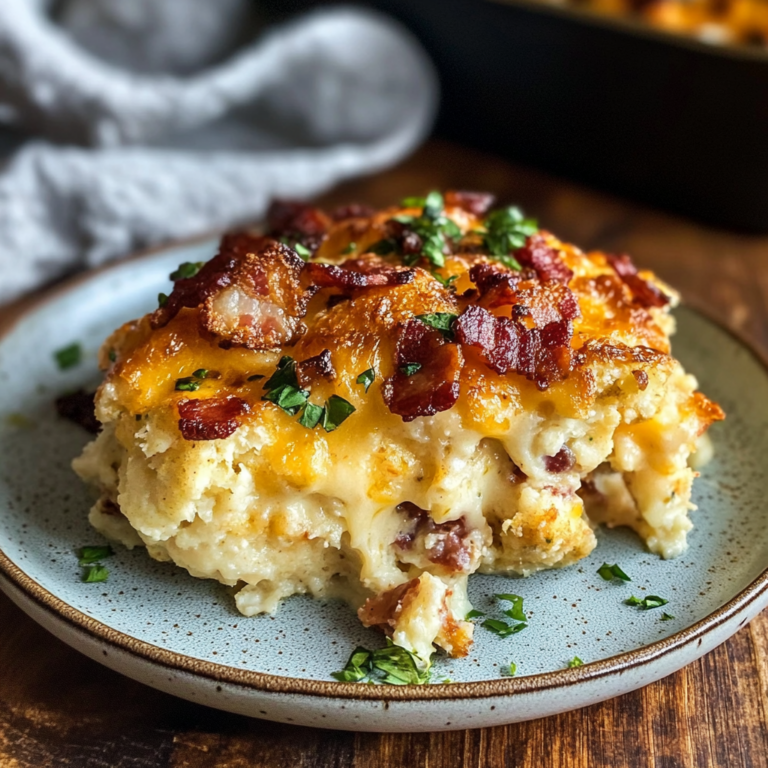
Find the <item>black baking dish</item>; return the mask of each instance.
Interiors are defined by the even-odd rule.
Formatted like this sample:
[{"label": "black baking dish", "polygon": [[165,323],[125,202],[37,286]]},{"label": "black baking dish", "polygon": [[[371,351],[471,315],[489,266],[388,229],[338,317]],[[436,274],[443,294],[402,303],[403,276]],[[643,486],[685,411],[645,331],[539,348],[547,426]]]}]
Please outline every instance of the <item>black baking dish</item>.
[{"label": "black baking dish", "polygon": [[427,49],[440,71],[443,93],[438,130],[442,135],[502,154],[518,162],[536,166],[722,226],[768,233],[768,52],[760,49],[714,46],[620,20],[521,0],[372,0],[369,4],[391,13],[411,28]]}]

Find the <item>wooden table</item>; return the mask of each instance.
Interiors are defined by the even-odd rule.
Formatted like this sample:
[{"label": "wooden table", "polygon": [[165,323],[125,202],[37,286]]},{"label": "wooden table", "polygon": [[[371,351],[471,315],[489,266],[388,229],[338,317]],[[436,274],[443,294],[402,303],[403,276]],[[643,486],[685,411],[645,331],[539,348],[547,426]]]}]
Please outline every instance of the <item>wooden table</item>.
[{"label": "wooden table", "polygon": [[[642,690],[585,709],[537,721],[490,729],[414,735],[351,734],[279,725],[215,711],[162,694],[101,667],[51,637],[0,594],[0,768],[39,768],[47,765],[116,768],[225,766],[229,768],[299,766],[392,768],[430,766],[495,767],[510,766],[615,768],[705,766],[768,766],[768,612],[712,653],[681,671]],[[538,173],[514,167],[496,158],[435,141],[393,171],[346,185],[327,197],[330,202],[358,200],[380,205],[433,188],[457,187],[492,190],[505,202],[517,202],[549,229],[584,247],[631,252],[639,264],[651,267],[695,302],[705,306],[768,352],[768,237],[748,237],[710,229],[614,199]],[[0,325],[19,311],[18,305],[0,311]]]}]

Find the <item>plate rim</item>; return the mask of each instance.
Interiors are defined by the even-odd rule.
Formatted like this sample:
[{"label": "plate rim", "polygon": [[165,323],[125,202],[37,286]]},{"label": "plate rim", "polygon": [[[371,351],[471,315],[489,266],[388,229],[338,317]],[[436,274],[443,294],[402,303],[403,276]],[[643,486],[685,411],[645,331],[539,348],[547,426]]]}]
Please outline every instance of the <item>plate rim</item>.
[{"label": "plate rim", "polygon": [[[722,606],[688,627],[640,648],[576,667],[529,675],[443,685],[369,685],[291,677],[240,669],[228,665],[197,658],[152,644],[113,628],[75,608],[38,583],[10,559],[0,547],[0,587],[9,582],[41,608],[94,639],[116,647],[142,661],[219,683],[226,683],[261,692],[304,695],[342,700],[393,701],[406,702],[495,698],[565,688],[611,676],[647,665],[696,641],[700,647],[705,636],[748,609],[763,596],[768,596],[768,566],[750,583]],[[61,297],[107,273],[130,269],[147,261],[216,237],[220,233],[210,232],[203,235],[140,251],[126,258],[74,276],[37,296],[10,321],[0,326],[0,343],[26,319]],[[730,327],[700,301],[687,299],[684,306],[729,335],[757,361],[768,379],[768,356],[741,332]],[[737,630],[747,622],[746,618],[738,625]]]}]

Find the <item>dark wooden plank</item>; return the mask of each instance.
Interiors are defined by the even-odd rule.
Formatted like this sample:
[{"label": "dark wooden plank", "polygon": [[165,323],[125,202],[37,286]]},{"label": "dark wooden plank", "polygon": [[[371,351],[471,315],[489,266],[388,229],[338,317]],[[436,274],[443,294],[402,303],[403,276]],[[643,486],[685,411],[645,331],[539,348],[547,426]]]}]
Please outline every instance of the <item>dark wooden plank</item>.
[{"label": "dark wooden plank", "polygon": [[[685,767],[768,768],[768,614],[764,614],[711,654],[677,673],[644,689],[572,713],[499,728],[432,734],[350,734],[278,725],[218,712],[159,693],[105,669],[52,638],[0,594],[0,768],[37,768],[48,765],[123,768],[170,766],[174,768],[318,766],[324,768],[520,767],[575,768]],[[458,187],[494,190],[504,202],[518,202],[556,234],[586,247],[629,252],[681,290],[686,298],[701,303],[768,351],[768,238],[750,237],[703,228],[697,224],[638,207],[484,155],[442,143],[430,144],[397,169],[372,178],[350,182],[326,197],[330,203],[359,199],[378,205],[435,187]],[[0,327],[16,313],[22,304],[0,311]]]}]

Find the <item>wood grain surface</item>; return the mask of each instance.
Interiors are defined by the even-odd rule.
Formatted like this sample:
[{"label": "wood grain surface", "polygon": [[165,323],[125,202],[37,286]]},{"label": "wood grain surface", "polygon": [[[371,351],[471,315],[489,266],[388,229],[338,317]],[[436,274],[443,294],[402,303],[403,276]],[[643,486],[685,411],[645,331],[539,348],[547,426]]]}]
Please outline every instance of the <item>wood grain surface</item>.
[{"label": "wood grain surface", "polygon": [[[246,768],[306,766],[325,768],[418,768],[422,766],[597,768],[748,766],[768,767],[768,613],[760,616],[715,651],[676,674],[636,692],[588,708],[545,719],[503,727],[432,734],[351,734],[280,725],[227,714],[175,699],[120,676],[83,657],[41,629],[0,594],[0,768],[37,768],[54,765],[93,768],[141,768],[152,766]],[[584,247],[628,252],[678,288],[689,302],[702,305],[768,352],[768,237],[751,237],[719,231],[613,199],[548,176],[509,165],[499,159],[440,142],[432,142],[399,167],[378,176],[348,184],[326,197],[327,202],[358,200],[380,205],[433,188],[455,187],[493,190],[503,202],[518,202],[545,227]],[[0,325],[11,320],[26,302],[0,310]]]}]

